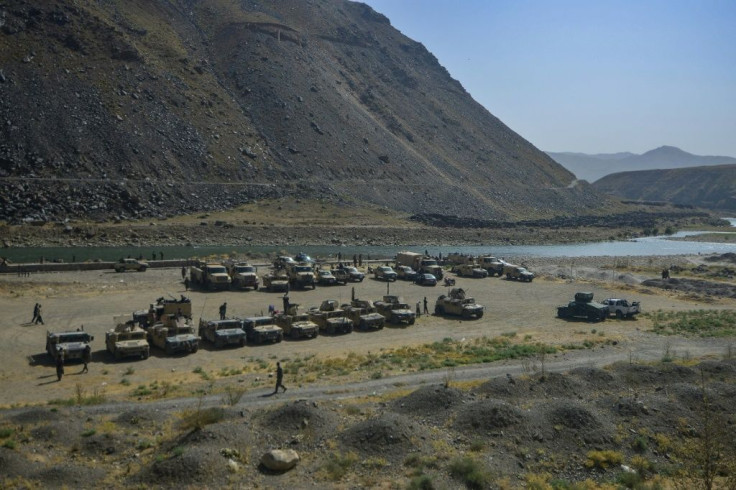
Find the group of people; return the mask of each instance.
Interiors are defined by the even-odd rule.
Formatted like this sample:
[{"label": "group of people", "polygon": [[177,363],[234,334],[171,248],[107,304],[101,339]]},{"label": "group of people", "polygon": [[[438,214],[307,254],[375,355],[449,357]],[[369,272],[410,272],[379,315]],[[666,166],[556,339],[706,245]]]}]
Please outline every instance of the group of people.
[{"label": "group of people", "polygon": [[[57,356],[56,361],[56,367],[57,381],[60,382],[65,372],[64,369],[64,365],[65,353],[63,349],[60,349]],[[88,373],[88,365],[91,359],[91,348],[88,344],[82,352],[81,361],[82,359],[83,367],[81,373]]]},{"label": "group of people", "polygon": [[34,307],[33,313],[33,317],[30,323],[33,324],[37,324],[39,323],[43,325],[44,323],[41,310],[42,310],[42,306],[40,303],[36,303]]}]

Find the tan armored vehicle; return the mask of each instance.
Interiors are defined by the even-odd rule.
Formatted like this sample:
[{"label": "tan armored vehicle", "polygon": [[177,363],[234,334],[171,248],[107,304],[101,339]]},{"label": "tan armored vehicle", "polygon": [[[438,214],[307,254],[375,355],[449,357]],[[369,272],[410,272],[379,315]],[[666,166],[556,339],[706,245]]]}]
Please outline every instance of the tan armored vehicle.
[{"label": "tan armored vehicle", "polygon": [[164,315],[173,316],[171,315],[179,316],[191,319],[192,315],[191,301],[186,297],[182,295],[180,299],[159,297],[155,303],[151,304],[147,310],[141,310],[133,312],[133,322],[138,324],[145,330],[160,320]]},{"label": "tan armored vehicle", "polygon": [[416,315],[412,308],[399,297],[394,295],[384,295],[382,301],[375,301],[374,304],[378,313],[385,317],[387,322],[395,324],[400,324],[404,323],[412,326],[415,323]]},{"label": "tan armored vehicle", "polygon": [[337,300],[330,299],[323,301],[319,308],[313,308],[309,310],[308,315],[311,321],[318,325],[319,329],[327,334],[344,333],[350,333],[353,329],[353,321],[346,317],[346,313],[341,309]]},{"label": "tan armored vehicle", "polygon": [[75,331],[61,332],[55,333],[47,331],[46,350],[50,357],[55,360],[63,353],[64,360],[67,361],[73,359],[81,359],[85,350],[90,347],[90,342],[94,340],[94,337],[90,335],[82,329]]},{"label": "tan armored vehicle", "polygon": [[285,270],[281,269],[276,270],[268,273],[262,277],[263,283],[263,288],[264,288],[271,292],[285,292],[289,290],[289,278]]},{"label": "tan armored vehicle", "polygon": [[317,337],[319,329],[318,325],[309,319],[308,313],[298,313],[299,304],[290,304],[288,312],[279,314],[274,317],[276,325],[282,328],[284,335],[294,339],[305,338],[313,338]]},{"label": "tan armored vehicle", "polygon": [[477,260],[480,267],[488,271],[491,276],[496,275],[500,277],[502,276],[504,271],[504,267],[507,263],[504,261],[493,256],[480,256]]},{"label": "tan armored vehicle", "polygon": [[148,267],[148,263],[131,258],[121,258],[113,267],[116,272],[123,272],[130,271],[145,272]]},{"label": "tan armored vehicle", "polygon": [[454,267],[454,271],[458,276],[465,277],[480,278],[484,278],[488,277],[488,271],[484,269],[473,263],[469,264],[465,264],[459,265]]},{"label": "tan armored vehicle", "polygon": [[107,350],[118,360],[127,357],[137,357],[143,359],[147,359],[150,354],[150,347],[147,338],[147,332],[141,328],[131,320],[127,320],[122,315],[114,318],[115,327],[105,333],[105,341]]},{"label": "tan armored vehicle", "polygon": [[506,276],[507,280],[517,280],[527,282],[532,282],[533,278],[535,277],[533,273],[529,271],[525,268],[517,265],[509,264],[504,265],[504,273]]},{"label": "tan armored vehicle", "polygon": [[304,288],[311,287],[311,289],[315,289],[316,285],[314,270],[310,263],[302,262],[303,263],[292,264],[287,267],[287,271],[289,279],[289,285],[293,288]]},{"label": "tan armored vehicle", "polygon": [[256,267],[246,262],[241,263],[228,264],[228,272],[231,278],[231,285],[233,289],[244,289],[251,288],[254,290],[258,290],[259,286],[259,280]]},{"label": "tan armored vehicle", "polygon": [[148,328],[148,335],[150,343],[163,350],[169,355],[182,352],[187,353],[194,353],[198,351],[200,338],[195,333],[194,327],[189,318],[175,314],[162,314],[158,321]]},{"label": "tan armored vehicle", "polygon": [[246,332],[248,342],[261,344],[268,342],[275,343],[283,341],[283,329],[275,324],[275,317],[267,316],[261,316],[257,317],[248,317],[243,320],[243,326]]},{"label": "tan armored vehicle", "polygon": [[223,290],[230,289],[231,283],[231,279],[224,265],[214,264],[206,264],[199,267],[193,266],[190,269],[190,273],[192,285],[209,290]]},{"label": "tan armored vehicle", "polygon": [[479,319],[483,316],[484,308],[482,305],[475,303],[474,297],[468,297],[463,289],[459,288],[453,288],[448,295],[442,295],[437,299],[435,307],[435,313],[439,315],[452,315],[461,316],[462,318],[469,319],[474,317]]},{"label": "tan armored vehicle", "polygon": [[200,318],[198,332],[200,337],[212,343],[216,349],[234,345],[243,347],[246,342],[246,333],[243,326],[243,320],[237,318],[233,318],[221,320],[214,320],[208,321]]},{"label": "tan armored vehicle", "polygon": [[371,329],[379,330],[383,328],[385,324],[385,317],[377,312],[377,309],[371,301],[367,300],[353,299],[349,305],[344,305],[343,310],[348,318],[353,322],[353,327],[363,331]]}]

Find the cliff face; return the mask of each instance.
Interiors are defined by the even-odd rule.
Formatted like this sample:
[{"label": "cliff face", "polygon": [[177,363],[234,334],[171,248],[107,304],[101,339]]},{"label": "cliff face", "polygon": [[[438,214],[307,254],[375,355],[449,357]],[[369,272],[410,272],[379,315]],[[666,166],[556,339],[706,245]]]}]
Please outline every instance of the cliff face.
[{"label": "cliff face", "polygon": [[0,0],[0,220],[55,219],[86,216],[104,219],[180,213],[230,207],[253,199],[288,195],[356,204],[368,203],[402,211],[509,219],[585,213],[601,206],[600,196],[587,185],[568,187],[574,176],[478,105],[423,46],[393,29],[387,19],[363,4],[337,0],[282,0],[278,2],[165,0],[45,1]]}]

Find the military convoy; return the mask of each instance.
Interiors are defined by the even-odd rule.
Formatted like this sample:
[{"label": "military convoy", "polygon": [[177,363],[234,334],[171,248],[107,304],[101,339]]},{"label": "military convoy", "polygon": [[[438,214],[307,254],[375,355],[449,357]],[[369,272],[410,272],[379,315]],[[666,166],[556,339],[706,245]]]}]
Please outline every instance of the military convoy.
[{"label": "military convoy", "polygon": [[353,331],[353,321],[348,318],[346,314],[340,306],[337,300],[331,299],[323,301],[319,308],[311,308],[308,313],[309,320],[318,325],[320,331],[331,335],[338,333],[349,333]]},{"label": "military convoy", "polygon": [[461,288],[453,288],[448,295],[440,295],[437,300],[435,306],[435,313],[438,315],[451,315],[460,316],[465,319],[476,318],[482,318],[484,311],[484,307],[476,303],[473,297],[467,296],[465,291]]},{"label": "military convoy", "polygon": [[147,332],[132,320],[128,319],[121,315],[114,318],[115,327],[105,333],[105,342],[107,351],[111,354],[118,360],[128,357],[134,357],[142,359],[147,359],[150,354],[150,346],[147,339]]},{"label": "military convoy", "polygon": [[46,351],[53,360],[57,360],[62,355],[65,361],[72,359],[82,359],[85,349],[90,349],[90,343],[95,339],[81,328],[79,330],[53,333],[47,331],[46,342]]},{"label": "military convoy", "polygon": [[313,338],[317,337],[319,330],[319,326],[309,319],[308,313],[299,313],[298,309],[299,305],[291,303],[287,312],[274,315],[275,322],[283,331],[284,335],[293,339],[308,338]]},{"label": "military convoy", "polygon": [[215,348],[222,348],[226,346],[244,346],[246,342],[246,333],[243,326],[243,320],[237,318],[233,318],[218,320],[205,320],[200,318],[198,332],[199,336],[204,340],[211,342]]},{"label": "military convoy", "polygon": [[223,290],[230,289],[231,285],[231,278],[225,266],[221,264],[212,263],[198,266],[192,266],[190,269],[191,282],[193,286],[209,290]]},{"label": "military convoy", "polygon": [[592,322],[604,321],[609,315],[608,306],[593,301],[593,292],[579,292],[575,294],[574,300],[565,305],[557,308],[557,316],[564,319],[573,318],[582,318]]},{"label": "military convoy", "polygon": [[228,273],[231,279],[231,287],[234,289],[246,289],[250,288],[254,290],[259,290],[259,280],[256,267],[246,262],[241,262],[239,263],[232,263],[227,266]]},{"label": "military convoy", "polygon": [[416,318],[416,314],[408,304],[404,302],[402,298],[394,295],[384,295],[382,300],[374,302],[374,305],[378,313],[385,317],[387,322],[394,324],[401,324],[414,325]]}]

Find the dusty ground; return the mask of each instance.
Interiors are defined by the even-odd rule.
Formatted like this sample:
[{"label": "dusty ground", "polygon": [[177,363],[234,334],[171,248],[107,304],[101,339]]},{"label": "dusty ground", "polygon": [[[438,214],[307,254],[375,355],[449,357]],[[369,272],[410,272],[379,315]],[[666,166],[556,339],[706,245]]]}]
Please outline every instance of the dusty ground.
[{"label": "dusty ground", "polygon": [[[428,315],[409,328],[388,327],[381,331],[216,351],[206,345],[194,355],[167,357],[155,349],[147,361],[116,362],[104,350],[104,335],[114,315],[143,308],[158,297],[183,294],[179,269],[122,274],[100,271],[0,277],[0,357],[0,403],[7,407],[0,422],[0,468],[12,485],[25,481],[46,485],[132,486],[151,482],[169,488],[189,485],[280,488],[403,488],[418,478],[429,478],[437,489],[462,486],[450,467],[456,457],[469,456],[492,474],[495,485],[519,486],[531,475],[550,475],[566,481],[613,480],[622,471],[586,468],[586,451],[609,449],[621,452],[630,466],[635,438],[642,436],[648,445],[641,453],[653,464],[665,466],[682,457],[662,441],[682,437],[681,424],[696,424],[698,369],[663,367],[626,368],[631,363],[671,357],[681,360],[705,356],[720,360],[728,351],[731,339],[691,340],[653,335],[647,318],[594,324],[555,319],[555,308],[581,290],[592,290],[597,298],[619,296],[641,301],[645,311],[707,308],[736,309],[734,299],[641,287],[639,281],[654,277],[664,263],[696,267],[701,258],[641,258],[626,264],[601,264],[599,259],[576,259],[574,264],[529,258],[526,263],[541,275],[531,285],[497,278],[457,280],[487,310],[482,320],[462,321]],[[452,339],[470,342],[483,337],[503,337],[517,343],[543,343],[560,347],[586,344],[592,348],[555,354],[545,361],[549,370],[574,372],[564,377],[540,377],[540,358],[413,374],[405,368],[385,369],[327,370],[315,377],[288,370],[289,366],[310,358],[338,365],[343,358]],[[81,327],[95,335],[90,373],[78,375],[81,365],[70,365],[60,383],[44,352],[45,332]],[[282,302],[280,293],[250,292],[189,292],[196,318],[215,318],[220,304],[227,301],[229,315],[254,315]],[[278,475],[258,468],[259,453],[274,447],[293,447],[302,453],[303,461],[293,472]],[[349,300],[350,285],[291,292],[292,301],[308,307],[328,298]],[[444,289],[395,282],[389,289],[413,304],[427,297],[430,310]],[[720,403],[733,394],[733,363],[711,365]],[[95,393],[114,403],[84,408],[49,407],[48,401],[90,397]],[[269,397],[275,360],[284,361],[288,394]],[[386,293],[387,285],[369,278],[354,286],[357,297],[375,299]],[[199,407],[221,411],[215,423],[194,431],[188,416]],[[29,325],[34,303],[42,303],[46,325]],[[618,360],[625,366],[614,370],[599,369]],[[235,448],[239,455],[224,457],[222,450]],[[642,472],[647,478],[659,473],[651,469]],[[225,402],[236,391],[244,397]]]}]

